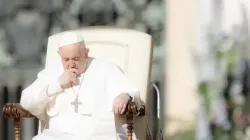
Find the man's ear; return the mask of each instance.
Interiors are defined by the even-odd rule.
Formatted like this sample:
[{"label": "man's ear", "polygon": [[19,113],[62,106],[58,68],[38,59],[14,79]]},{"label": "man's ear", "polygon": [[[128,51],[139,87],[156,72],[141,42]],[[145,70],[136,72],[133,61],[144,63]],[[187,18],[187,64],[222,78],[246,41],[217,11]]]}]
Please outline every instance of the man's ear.
[{"label": "man's ear", "polygon": [[61,57],[59,49],[57,52],[60,57]]},{"label": "man's ear", "polygon": [[84,50],[85,54],[85,57],[88,58],[89,48],[85,48]]}]

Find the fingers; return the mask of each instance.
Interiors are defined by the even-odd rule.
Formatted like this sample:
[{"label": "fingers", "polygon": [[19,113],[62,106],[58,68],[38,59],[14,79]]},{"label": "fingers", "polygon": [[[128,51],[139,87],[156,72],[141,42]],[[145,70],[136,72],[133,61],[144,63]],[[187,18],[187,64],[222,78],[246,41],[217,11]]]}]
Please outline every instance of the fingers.
[{"label": "fingers", "polygon": [[69,76],[68,74],[71,84],[74,85],[78,85],[79,83],[79,79],[77,79],[77,74],[76,76],[77,70],[75,69],[71,69],[67,70],[69,71]]},{"label": "fingers", "polygon": [[126,108],[127,103],[126,105],[126,103],[122,103],[116,102],[116,104],[115,102],[113,106],[113,110],[115,114],[115,115],[119,115],[123,114]]},{"label": "fingers", "polygon": [[114,101],[113,104],[113,110],[115,114],[116,115],[123,114],[125,111],[130,98],[129,98],[128,94],[122,94],[118,96],[117,96]]},{"label": "fingers", "polygon": [[123,114],[126,108],[127,104],[123,104],[121,108],[120,114]]},{"label": "fingers", "polygon": [[119,115],[119,104],[116,103],[119,103],[115,101],[113,105],[113,110],[115,114],[115,115]]},{"label": "fingers", "polygon": [[68,77],[69,79],[71,84],[74,85],[78,85],[79,84],[79,80],[76,75],[77,74],[71,73],[67,76],[70,76]]},{"label": "fingers", "polygon": [[116,116],[117,115],[120,113],[118,113],[119,111],[118,105],[115,103],[113,106],[113,110]]},{"label": "fingers", "polygon": [[74,85],[78,85],[80,81],[79,80],[79,79],[71,77],[71,84]]},{"label": "fingers", "polygon": [[73,72],[73,73],[77,74],[78,71],[75,69],[68,69],[69,72]]}]

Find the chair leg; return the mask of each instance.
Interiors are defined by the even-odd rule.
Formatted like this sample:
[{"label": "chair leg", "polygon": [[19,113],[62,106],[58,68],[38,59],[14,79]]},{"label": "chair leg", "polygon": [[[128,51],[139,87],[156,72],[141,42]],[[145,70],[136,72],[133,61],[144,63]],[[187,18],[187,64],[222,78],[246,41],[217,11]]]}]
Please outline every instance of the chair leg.
[{"label": "chair leg", "polygon": [[21,117],[17,117],[19,118],[14,118],[14,132],[15,140],[20,140],[21,138]]},{"label": "chair leg", "polygon": [[128,131],[128,136],[127,140],[132,140],[133,128],[132,123],[130,123],[130,125],[129,123],[127,127]]},{"label": "chair leg", "polygon": [[127,130],[128,135],[127,140],[132,140],[133,128],[133,114],[129,114],[128,116],[127,114],[127,126],[128,132]]}]

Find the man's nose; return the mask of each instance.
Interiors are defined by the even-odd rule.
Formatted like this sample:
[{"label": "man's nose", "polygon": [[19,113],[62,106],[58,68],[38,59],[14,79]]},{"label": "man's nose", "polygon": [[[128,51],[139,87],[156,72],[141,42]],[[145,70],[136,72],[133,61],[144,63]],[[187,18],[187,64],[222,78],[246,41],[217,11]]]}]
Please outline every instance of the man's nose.
[{"label": "man's nose", "polygon": [[70,68],[74,68],[75,67],[75,63],[73,62],[74,61],[70,62],[70,66],[69,64]]}]

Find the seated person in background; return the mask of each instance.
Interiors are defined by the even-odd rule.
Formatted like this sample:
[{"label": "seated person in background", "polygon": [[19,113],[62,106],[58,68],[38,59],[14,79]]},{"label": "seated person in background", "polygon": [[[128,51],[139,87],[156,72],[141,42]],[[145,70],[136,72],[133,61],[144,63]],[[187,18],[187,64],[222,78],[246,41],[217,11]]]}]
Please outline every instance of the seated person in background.
[{"label": "seated person in background", "polygon": [[126,123],[124,118],[120,114],[124,113],[127,103],[132,100],[139,103],[140,101],[139,92],[137,88],[133,87],[121,70],[115,65],[106,61],[88,57],[89,50],[85,46],[83,38],[79,34],[69,31],[60,33],[60,39],[58,47],[58,53],[61,58],[61,63],[57,66],[50,68],[46,68],[38,73],[37,79],[29,86],[23,90],[21,98],[21,105],[42,122],[44,127],[41,133],[34,137],[33,140],[126,140],[127,136]]}]

